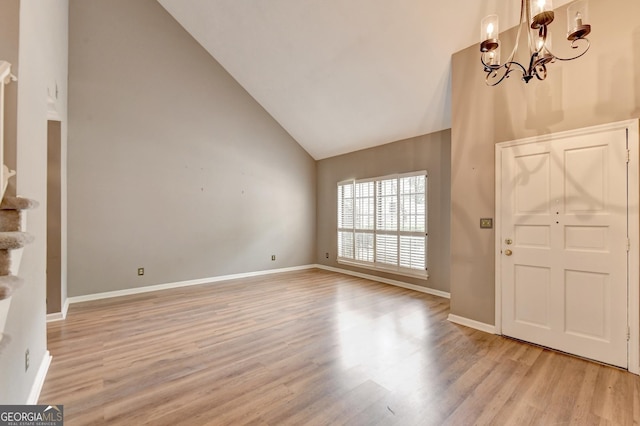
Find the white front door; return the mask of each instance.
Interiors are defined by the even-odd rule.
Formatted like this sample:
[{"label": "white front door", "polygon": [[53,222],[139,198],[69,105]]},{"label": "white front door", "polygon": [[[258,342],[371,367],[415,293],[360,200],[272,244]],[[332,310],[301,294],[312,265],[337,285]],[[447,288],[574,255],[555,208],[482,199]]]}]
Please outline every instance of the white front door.
[{"label": "white front door", "polygon": [[603,362],[627,368],[628,301],[627,170],[628,154],[626,129],[616,129],[500,148],[499,215],[499,269],[501,288],[502,334]]}]

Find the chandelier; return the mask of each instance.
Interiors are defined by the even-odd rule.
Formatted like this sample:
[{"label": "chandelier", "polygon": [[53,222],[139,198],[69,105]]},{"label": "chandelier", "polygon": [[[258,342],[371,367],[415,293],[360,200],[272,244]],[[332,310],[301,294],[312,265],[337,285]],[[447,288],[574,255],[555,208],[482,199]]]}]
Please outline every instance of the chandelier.
[{"label": "chandelier", "polygon": [[[489,15],[481,21],[481,61],[487,74],[485,79],[488,86],[495,86],[510,76],[513,71],[517,71],[522,74],[522,79],[527,83],[535,77],[539,80],[544,80],[547,75],[547,64],[556,61],[567,61],[579,58],[587,52],[590,46],[589,40],[585,38],[591,32],[591,26],[586,23],[588,15],[588,5],[586,0],[577,0],[570,4],[567,10],[567,38],[570,42],[570,48],[581,50],[576,56],[565,58],[558,57],[551,52],[551,39],[548,27],[554,19],[554,14],[551,0],[521,0],[520,22],[513,50],[507,60],[501,64],[500,59],[500,45],[497,15]],[[518,47],[523,28],[527,30],[530,58],[528,68],[514,60]]]}]

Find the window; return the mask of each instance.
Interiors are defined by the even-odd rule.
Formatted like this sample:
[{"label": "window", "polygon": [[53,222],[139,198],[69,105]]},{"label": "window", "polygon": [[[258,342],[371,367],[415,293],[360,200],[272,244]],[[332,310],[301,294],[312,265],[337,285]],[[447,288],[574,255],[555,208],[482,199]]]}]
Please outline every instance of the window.
[{"label": "window", "polygon": [[337,189],[338,201],[338,261],[365,267],[390,271],[410,275],[426,277],[426,246],[427,242],[426,195],[427,176],[425,171],[370,179],[340,182]]}]

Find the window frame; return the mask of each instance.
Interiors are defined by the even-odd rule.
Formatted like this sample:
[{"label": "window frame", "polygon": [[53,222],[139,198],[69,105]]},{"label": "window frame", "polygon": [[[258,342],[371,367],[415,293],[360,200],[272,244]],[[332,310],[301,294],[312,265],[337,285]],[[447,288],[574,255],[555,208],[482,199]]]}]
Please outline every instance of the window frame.
[{"label": "window frame", "polygon": [[[377,271],[425,279],[428,279],[428,259],[427,255],[428,239],[428,175],[426,170],[362,179],[350,179],[337,182],[337,203],[336,210],[338,218],[336,234],[337,238],[337,263],[359,267]],[[401,202],[400,183],[402,178],[424,175],[424,231],[409,231],[401,229]],[[395,203],[396,207],[395,230],[379,229],[379,195],[378,186],[380,181],[395,180]],[[401,261],[407,257],[401,255],[401,237],[424,237],[424,270],[401,266]],[[357,185],[373,182],[373,225],[372,229],[356,228],[358,219],[367,216],[357,211]],[[378,236],[396,236],[395,264],[385,263],[378,261]],[[372,235],[372,255],[367,257],[374,259],[372,261],[362,260],[362,249],[358,252],[358,236]],[[345,198],[340,199],[341,194],[344,195],[345,189],[350,186],[351,197],[350,210],[347,214],[350,218],[349,226],[339,226],[346,224],[340,220],[345,218],[344,203]],[[350,258],[343,255],[345,250],[350,253]],[[350,240],[349,245],[345,246],[346,240]],[[364,196],[359,199],[368,198]]]}]

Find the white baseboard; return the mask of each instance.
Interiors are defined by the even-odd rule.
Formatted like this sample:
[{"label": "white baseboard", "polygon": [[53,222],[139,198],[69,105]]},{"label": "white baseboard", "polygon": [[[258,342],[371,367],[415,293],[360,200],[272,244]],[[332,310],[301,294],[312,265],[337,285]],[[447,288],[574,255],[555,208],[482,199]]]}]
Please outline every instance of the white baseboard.
[{"label": "white baseboard", "polygon": [[70,302],[68,298],[65,298],[64,305],[63,303],[62,315],[63,319],[66,319],[67,314]]},{"label": "white baseboard", "polygon": [[[316,265],[305,265],[293,267],[267,270],[205,278],[176,282],[121,290],[71,297],[67,298],[67,308],[69,303],[70,304],[104,299],[123,296],[139,294],[156,291],[197,285],[204,284],[209,284],[236,279],[287,272],[316,268]],[[66,311],[64,316],[66,318]]]},{"label": "white baseboard", "polygon": [[313,266],[319,269],[321,269],[354,276],[400,287],[432,295],[450,299],[450,293],[438,290],[399,281],[362,273],[344,269],[327,266],[319,264]]},{"label": "white baseboard", "polygon": [[57,312],[59,313],[55,313],[47,314],[46,319],[46,321],[47,323],[52,322],[61,321],[65,319],[65,317],[62,312]]},{"label": "white baseboard", "polygon": [[303,270],[316,268],[354,276],[400,287],[424,293],[449,299],[451,293],[425,287],[403,282],[338,268],[331,267],[319,264],[311,264],[294,267],[284,268],[229,275],[220,276],[162,284],[86,295],[70,297],[65,301],[65,305],[61,314],[51,314],[47,316],[47,321],[54,321],[66,318],[67,311],[70,304],[144,293],[175,288],[204,284],[209,284],[236,279],[246,278],[264,275]]},{"label": "white baseboard", "polygon": [[41,362],[32,387],[27,400],[26,405],[33,405],[37,404],[39,399],[42,388],[44,384],[45,380],[52,358],[49,351],[46,351]]},{"label": "white baseboard", "polygon": [[480,322],[463,317],[457,316],[458,315],[449,314],[447,319],[451,322],[481,331],[492,334],[496,334],[496,330],[494,325],[492,325]]},{"label": "white baseboard", "polygon": [[66,319],[67,314],[69,306],[69,299],[66,299],[64,303],[62,308],[62,312],[47,314],[46,321],[47,323],[52,322],[60,321]]}]

